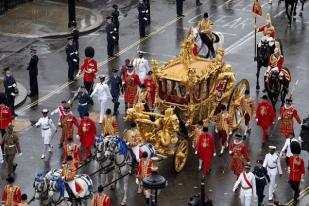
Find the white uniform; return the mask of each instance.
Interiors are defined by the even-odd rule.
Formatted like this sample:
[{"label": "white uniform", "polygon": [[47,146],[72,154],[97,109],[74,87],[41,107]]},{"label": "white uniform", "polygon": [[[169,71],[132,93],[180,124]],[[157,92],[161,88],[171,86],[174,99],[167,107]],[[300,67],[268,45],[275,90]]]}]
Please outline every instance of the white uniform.
[{"label": "white uniform", "polygon": [[138,57],[133,60],[133,65],[135,69],[135,73],[138,75],[141,82],[143,84],[146,77],[147,73],[151,70],[149,66],[148,59],[147,61],[144,57],[140,58]]},{"label": "white uniform", "polygon": [[51,118],[47,116],[45,117],[41,117],[35,125],[37,127],[41,127],[41,131],[44,142],[45,145],[49,145],[51,141],[52,133],[51,127],[54,130],[56,130],[56,128]]},{"label": "white uniform", "polygon": [[269,154],[266,154],[263,164],[263,168],[267,168],[267,172],[270,178],[269,191],[269,200],[273,200],[273,193],[275,192],[276,186],[275,180],[278,173],[281,175],[282,174],[282,170],[280,162],[280,159],[277,153],[272,154],[268,153]]},{"label": "white uniform", "polygon": [[[233,193],[237,189],[240,184],[241,187],[240,192],[240,196],[241,204],[244,206],[250,206],[251,204],[252,198],[252,194],[255,198],[256,196],[256,186],[255,177],[253,173],[251,172],[248,173],[242,172],[235,183],[233,189]],[[245,174],[246,176],[246,178],[251,185],[251,186],[248,184],[244,177]]]},{"label": "white uniform", "polygon": [[105,113],[106,107],[106,106],[108,99],[112,99],[112,94],[111,96],[110,90],[107,84],[105,83],[97,83],[90,97],[92,97],[97,94],[99,103],[100,105],[100,116],[99,123],[102,123],[103,118]]}]

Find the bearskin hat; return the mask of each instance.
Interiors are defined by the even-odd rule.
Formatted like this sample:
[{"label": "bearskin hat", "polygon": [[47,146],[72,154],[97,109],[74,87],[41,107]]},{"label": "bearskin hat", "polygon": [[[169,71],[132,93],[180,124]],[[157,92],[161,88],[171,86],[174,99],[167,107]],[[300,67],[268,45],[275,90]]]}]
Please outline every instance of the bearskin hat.
[{"label": "bearskin hat", "polygon": [[293,154],[300,154],[301,152],[301,148],[300,143],[296,141],[292,141],[290,145],[291,151]]},{"label": "bearskin hat", "polygon": [[85,56],[89,58],[93,58],[95,54],[95,51],[93,47],[89,46],[85,48]]}]

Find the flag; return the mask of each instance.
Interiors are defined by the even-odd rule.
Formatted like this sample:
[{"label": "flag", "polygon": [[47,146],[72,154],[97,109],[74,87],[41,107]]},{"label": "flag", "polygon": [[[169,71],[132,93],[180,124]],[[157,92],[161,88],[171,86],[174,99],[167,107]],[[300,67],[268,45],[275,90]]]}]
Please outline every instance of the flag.
[{"label": "flag", "polygon": [[253,14],[257,17],[258,16],[262,16],[262,9],[261,5],[260,0],[254,0],[254,2],[252,10]]}]

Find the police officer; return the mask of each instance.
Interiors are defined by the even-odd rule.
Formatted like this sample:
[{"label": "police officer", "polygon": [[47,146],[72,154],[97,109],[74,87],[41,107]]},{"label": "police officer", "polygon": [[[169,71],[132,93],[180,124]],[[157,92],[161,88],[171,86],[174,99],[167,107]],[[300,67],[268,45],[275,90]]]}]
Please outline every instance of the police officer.
[{"label": "police officer", "polygon": [[8,67],[4,69],[5,73],[5,76],[3,82],[5,88],[5,92],[7,100],[8,105],[10,108],[12,113],[15,117],[19,115],[15,114],[14,107],[15,109],[15,96],[17,95],[18,91],[16,82],[9,67]]},{"label": "police officer", "polygon": [[13,130],[14,127],[11,123],[7,129],[7,131],[5,135],[3,137],[3,141],[4,149],[5,159],[8,165],[8,176],[11,176],[15,170],[18,164],[14,163],[14,159],[17,151],[20,157],[22,155],[19,142],[19,139],[15,132]]},{"label": "police officer", "polygon": [[77,71],[79,66],[78,63],[79,59],[78,56],[78,52],[74,44],[73,43],[73,37],[71,36],[67,39],[68,41],[65,49],[66,51],[68,66],[68,79],[69,81],[73,81],[74,79],[74,73],[76,69]]},{"label": "police officer", "polygon": [[120,76],[118,74],[118,70],[119,69],[115,68],[112,71],[112,76],[109,80],[109,83],[111,87],[112,102],[114,103],[114,115],[117,115],[119,106],[120,105],[119,100],[119,98],[122,86],[122,80]]},{"label": "police officer", "polygon": [[79,31],[77,28],[77,24],[76,21],[73,21],[71,24],[72,29],[71,34],[73,40],[73,44],[78,52],[79,49],[79,34],[80,36]]},{"label": "police officer", "polygon": [[150,24],[151,22],[150,6],[150,0],[146,0],[144,1],[146,8],[146,9],[148,12],[147,13],[147,17],[148,19],[147,24]]},{"label": "police officer", "polygon": [[39,59],[37,55],[36,54],[36,50],[35,48],[31,48],[30,55],[31,53],[31,57],[27,70],[29,70],[30,89],[30,94],[27,95],[30,96],[37,96],[38,94],[38,84],[37,80],[38,70],[38,63]]},{"label": "police officer", "polygon": [[114,10],[112,13],[112,20],[114,27],[117,30],[113,33],[115,33],[115,38],[116,36],[115,43],[116,44],[118,44],[119,40],[119,25],[120,25],[119,21],[119,17],[120,13],[118,9],[118,5],[114,4],[113,6]]},{"label": "police officer", "polygon": [[107,37],[107,51],[108,57],[113,57],[114,55],[114,44],[116,39],[115,34],[115,30],[114,26],[112,22],[112,18],[113,17],[109,16],[105,19],[107,19],[106,29]]},{"label": "police officer", "polygon": [[176,0],[176,13],[178,17],[184,17],[183,12],[183,1],[185,0]]},{"label": "police officer", "polygon": [[139,15],[138,13],[139,25],[139,30],[140,38],[147,37],[147,35],[145,33],[145,24],[148,20],[147,15],[149,11],[147,9],[145,5],[143,0],[139,0],[139,3],[137,7],[138,11]]},{"label": "police officer", "polygon": [[263,160],[258,160],[257,162],[257,166],[254,167],[253,174],[255,175],[256,187],[256,191],[258,198],[258,206],[262,206],[263,204],[263,199],[265,195],[264,194],[264,189],[267,183],[270,182],[270,178],[267,172],[266,168],[263,167]]}]

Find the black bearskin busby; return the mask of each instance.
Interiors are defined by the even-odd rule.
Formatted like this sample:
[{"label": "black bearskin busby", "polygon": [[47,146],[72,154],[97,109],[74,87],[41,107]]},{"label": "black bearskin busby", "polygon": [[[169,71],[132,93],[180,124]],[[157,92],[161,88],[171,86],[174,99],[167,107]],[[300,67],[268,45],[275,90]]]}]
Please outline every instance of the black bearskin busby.
[{"label": "black bearskin busby", "polygon": [[291,151],[293,154],[298,154],[298,156],[301,152],[301,147],[300,143],[296,141],[292,141],[290,145]]},{"label": "black bearskin busby", "polygon": [[95,51],[93,47],[89,46],[90,47],[86,47],[85,50],[85,56],[89,58],[93,58],[95,54]]}]

